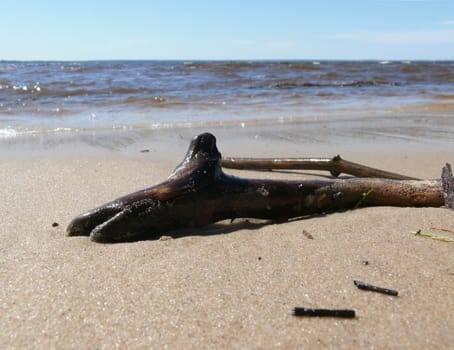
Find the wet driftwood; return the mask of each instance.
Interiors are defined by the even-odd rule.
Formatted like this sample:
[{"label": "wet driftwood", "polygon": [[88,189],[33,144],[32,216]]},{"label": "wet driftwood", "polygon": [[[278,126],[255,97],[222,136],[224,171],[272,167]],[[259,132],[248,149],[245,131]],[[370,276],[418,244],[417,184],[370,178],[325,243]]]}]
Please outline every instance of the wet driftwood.
[{"label": "wet driftwood", "polygon": [[221,167],[221,155],[216,146],[216,138],[207,132],[194,138],[184,159],[167,180],[157,185],[125,196],[82,214],[74,219],[66,229],[69,236],[86,235],[97,242],[115,242],[157,238],[166,232],[178,229],[186,229],[203,226],[225,219],[232,219],[242,217],[280,220],[345,209],[355,208],[360,201],[362,206],[388,205],[393,206],[453,206],[454,183],[450,166],[444,167],[442,180],[400,180],[364,178],[292,181],[261,179],[244,179],[225,174]]}]

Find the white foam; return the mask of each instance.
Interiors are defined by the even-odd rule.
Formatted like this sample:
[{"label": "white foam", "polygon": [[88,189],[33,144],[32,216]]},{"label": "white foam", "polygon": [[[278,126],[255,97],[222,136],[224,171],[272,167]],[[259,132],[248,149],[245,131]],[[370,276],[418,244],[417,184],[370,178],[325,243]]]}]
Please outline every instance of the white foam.
[{"label": "white foam", "polygon": [[12,138],[17,136],[17,131],[15,129],[9,128],[3,128],[5,129],[0,129],[0,138]]},{"label": "white foam", "polygon": [[63,132],[69,132],[73,131],[73,129],[68,127],[58,127],[52,130],[52,131],[56,133]]}]

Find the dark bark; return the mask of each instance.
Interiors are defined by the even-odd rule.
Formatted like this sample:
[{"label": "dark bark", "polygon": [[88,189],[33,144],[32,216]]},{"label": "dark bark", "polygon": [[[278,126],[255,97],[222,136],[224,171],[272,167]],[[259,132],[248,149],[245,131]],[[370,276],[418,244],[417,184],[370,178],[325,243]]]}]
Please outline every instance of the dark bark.
[{"label": "dark bark", "polygon": [[448,162],[444,168],[443,167],[442,174],[443,191],[445,202],[446,207],[453,209],[454,209],[454,179],[451,166]]},{"label": "dark bark", "polygon": [[441,180],[418,180],[360,179],[307,180],[299,181],[244,179],[225,174],[221,167],[221,155],[217,149],[215,136],[209,134],[203,134],[194,138],[184,159],[167,180],[157,185],[122,197],[78,216],[68,225],[67,232],[70,236],[89,235],[92,240],[100,242],[115,242],[157,238],[169,231],[203,226],[225,219],[232,219],[242,217],[280,220],[333,211],[354,208],[360,202],[362,206],[379,205],[404,206],[433,206],[438,207],[444,204],[443,186]]}]

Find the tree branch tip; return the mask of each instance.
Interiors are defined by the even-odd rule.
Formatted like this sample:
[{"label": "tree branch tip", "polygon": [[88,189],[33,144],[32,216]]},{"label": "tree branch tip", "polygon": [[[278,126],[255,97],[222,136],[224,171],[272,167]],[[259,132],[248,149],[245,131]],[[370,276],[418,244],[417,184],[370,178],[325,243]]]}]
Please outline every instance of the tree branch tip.
[{"label": "tree branch tip", "polygon": [[443,195],[445,203],[445,207],[449,208],[454,210],[454,179],[452,171],[452,168],[450,163],[445,163],[447,164],[443,167],[442,172],[441,178],[443,190]]}]

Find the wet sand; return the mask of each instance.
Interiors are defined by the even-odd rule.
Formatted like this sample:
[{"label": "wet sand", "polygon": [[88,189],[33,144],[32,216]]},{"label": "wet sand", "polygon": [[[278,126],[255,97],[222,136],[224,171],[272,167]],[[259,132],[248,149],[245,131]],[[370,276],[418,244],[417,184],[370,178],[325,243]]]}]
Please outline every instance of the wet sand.
[{"label": "wet sand", "polygon": [[[164,180],[183,157],[191,130],[175,134],[175,142],[164,136],[147,145],[135,144],[120,151],[83,145],[78,148],[53,151],[51,146],[44,151],[5,155],[0,158],[2,224],[0,228],[0,325],[0,348],[207,348],[372,348],[383,349],[448,348],[454,344],[454,302],[452,288],[454,284],[454,245],[410,234],[418,229],[454,238],[454,233],[439,230],[454,230],[454,212],[438,208],[366,208],[285,223],[264,225],[255,221],[224,222],[203,229],[177,233],[174,238],[121,244],[97,244],[84,237],[65,237],[65,227],[75,215],[119,196]],[[454,163],[453,154],[443,145],[435,147],[399,140],[385,147],[364,137],[353,142],[360,147],[326,142],[321,148],[308,142],[268,139],[268,148],[248,141],[261,139],[255,132],[241,139],[233,132],[218,130],[219,150],[226,155],[277,156],[330,156],[339,153],[348,160],[423,178],[437,178],[446,160]],[[300,318],[290,315],[294,306],[332,308],[350,308],[356,311],[356,319]],[[396,297],[358,290],[353,283],[355,279],[398,290],[400,295]],[[227,171],[242,176],[295,178],[304,175]],[[310,232],[312,240],[302,231]]]}]

